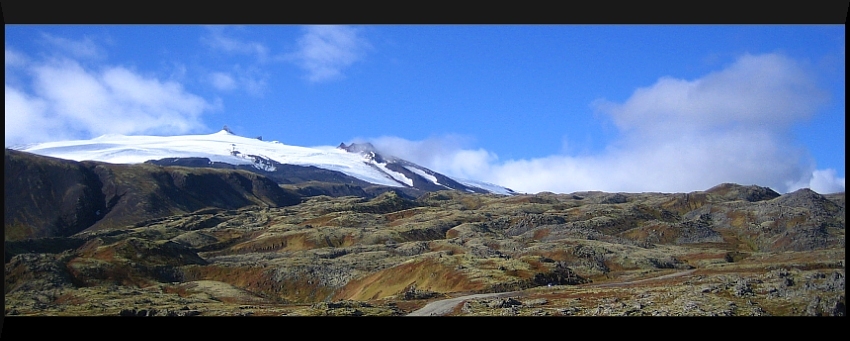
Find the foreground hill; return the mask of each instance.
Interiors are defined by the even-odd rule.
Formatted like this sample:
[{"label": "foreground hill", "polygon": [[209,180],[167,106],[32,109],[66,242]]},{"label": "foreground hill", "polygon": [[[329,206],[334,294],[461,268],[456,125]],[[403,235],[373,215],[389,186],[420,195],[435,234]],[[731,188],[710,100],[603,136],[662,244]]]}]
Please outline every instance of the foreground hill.
[{"label": "foreground hill", "polygon": [[51,237],[66,237],[88,229],[123,228],[145,220],[192,212],[205,208],[236,209],[254,205],[279,207],[300,203],[300,195],[280,187],[275,182],[251,172],[206,168],[164,167],[152,165],[119,165],[88,161],[77,162],[47,157],[6,149],[4,164],[4,232],[6,241]]},{"label": "foreground hill", "polygon": [[[270,205],[271,195],[255,195],[260,204],[187,210],[156,218],[53,235],[6,242],[5,297],[7,315],[404,315],[434,300],[474,293],[512,292],[508,297],[468,299],[449,314],[464,315],[844,315],[844,280],[845,216],[844,193],[822,195],[806,189],[782,195],[764,187],[723,184],[707,190],[688,193],[615,193],[589,192],[506,196],[446,190],[426,193],[414,199],[392,190],[373,197],[313,195],[294,205]],[[214,179],[248,176],[237,170],[208,170]],[[148,165],[173,178],[181,169]],[[67,189],[89,180],[82,174],[69,183]],[[99,167],[96,163],[84,163],[73,172]]]}]

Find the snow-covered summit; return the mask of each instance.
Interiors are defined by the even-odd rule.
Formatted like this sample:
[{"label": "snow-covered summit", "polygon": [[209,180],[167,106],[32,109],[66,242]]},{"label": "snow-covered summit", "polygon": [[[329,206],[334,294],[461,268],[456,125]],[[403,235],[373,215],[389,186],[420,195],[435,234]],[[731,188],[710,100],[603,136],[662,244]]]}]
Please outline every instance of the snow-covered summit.
[{"label": "snow-covered summit", "polygon": [[[372,149],[367,152],[360,149],[349,151],[344,148],[326,147],[303,147],[286,145],[276,141],[263,141],[258,138],[248,138],[236,135],[227,128],[217,132],[205,135],[156,136],[130,136],[109,134],[86,140],[51,142],[25,146],[18,150],[46,156],[79,161],[87,160],[121,164],[133,164],[169,158],[206,158],[210,161],[238,165],[251,165],[263,171],[274,171],[274,163],[302,166],[312,166],[342,173],[373,184],[397,187],[413,187],[424,189],[414,183],[431,182],[444,188],[453,188],[437,180],[434,176],[422,177],[417,175],[425,170],[430,174],[436,174],[443,178],[448,178],[425,168],[402,160],[387,161]],[[510,190],[495,186],[498,190],[476,186],[465,180],[461,186],[472,186],[476,192],[511,193]],[[420,169],[415,172],[409,171],[412,165]],[[398,162],[404,162],[404,167],[397,166]]]}]

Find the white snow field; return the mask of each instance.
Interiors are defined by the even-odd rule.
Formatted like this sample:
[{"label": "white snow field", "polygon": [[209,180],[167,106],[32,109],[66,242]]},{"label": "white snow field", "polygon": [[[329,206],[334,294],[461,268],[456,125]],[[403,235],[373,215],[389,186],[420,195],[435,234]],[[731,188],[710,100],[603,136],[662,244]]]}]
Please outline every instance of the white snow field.
[{"label": "white snow field", "polygon": [[[51,142],[25,146],[19,150],[45,156],[78,161],[88,160],[119,164],[133,164],[166,158],[196,157],[207,158],[212,162],[221,162],[231,164],[248,164],[264,170],[274,171],[267,166],[257,163],[252,156],[258,156],[284,164],[311,166],[336,171],[375,184],[397,187],[413,186],[413,181],[402,174],[391,170],[383,163],[379,163],[359,153],[351,153],[335,147],[303,147],[286,145],[276,141],[267,141],[235,135],[225,130],[206,135],[155,136],[143,136],[105,135],[89,140]],[[507,189],[499,186],[468,180],[455,180],[465,185],[482,188],[497,194],[513,194]],[[435,177],[423,171],[409,167],[411,171],[439,185]]]}]

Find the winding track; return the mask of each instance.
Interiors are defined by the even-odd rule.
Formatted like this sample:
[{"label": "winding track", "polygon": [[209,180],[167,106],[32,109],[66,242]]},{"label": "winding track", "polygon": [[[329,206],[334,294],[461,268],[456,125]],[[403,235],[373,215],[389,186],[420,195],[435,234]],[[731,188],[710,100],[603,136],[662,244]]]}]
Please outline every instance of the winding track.
[{"label": "winding track", "polygon": [[[423,307],[406,315],[409,316],[440,316],[448,314],[458,305],[467,300],[474,299],[515,296],[523,294],[523,291],[512,291],[508,292],[469,295],[440,300],[429,303]],[[655,280],[684,276],[693,273],[697,269],[691,269],[670,274],[639,280],[585,285],[585,287],[608,287],[621,286],[625,285],[643,283]]]}]

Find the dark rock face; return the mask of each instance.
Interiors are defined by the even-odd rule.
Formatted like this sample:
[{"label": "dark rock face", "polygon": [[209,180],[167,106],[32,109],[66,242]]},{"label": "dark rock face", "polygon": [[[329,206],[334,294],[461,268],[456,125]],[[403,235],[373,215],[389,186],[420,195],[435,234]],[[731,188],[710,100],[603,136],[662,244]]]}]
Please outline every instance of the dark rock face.
[{"label": "dark rock face", "polygon": [[372,152],[377,153],[376,149],[371,143],[365,142],[367,143],[353,143],[347,146],[342,142],[338,148],[348,151],[352,153],[368,153]]}]

